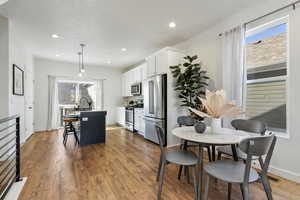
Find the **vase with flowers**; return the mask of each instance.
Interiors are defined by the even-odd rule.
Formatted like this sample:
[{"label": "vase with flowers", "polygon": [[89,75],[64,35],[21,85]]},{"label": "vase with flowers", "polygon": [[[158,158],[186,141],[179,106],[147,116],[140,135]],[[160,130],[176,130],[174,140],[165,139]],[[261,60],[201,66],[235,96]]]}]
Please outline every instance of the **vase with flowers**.
[{"label": "vase with flowers", "polygon": [[210,118],[211,120],[211,132],[214,133],[220,133],[222,128],[222,118],[226,117],[230,117],[240,115],[242,114],[241,109],[237,106],[236,106],[234,101],[230,101],[229,103],[226,103],[226,94],[224,90],[217,90],[216,92],[212,92],[208,90],[206,90],[206,94],[205,99],[200,97],[198,97],[201,102],[202,102],[201,106],[197,108],[189,108],[192,112],[199,116],[203,118]]}]

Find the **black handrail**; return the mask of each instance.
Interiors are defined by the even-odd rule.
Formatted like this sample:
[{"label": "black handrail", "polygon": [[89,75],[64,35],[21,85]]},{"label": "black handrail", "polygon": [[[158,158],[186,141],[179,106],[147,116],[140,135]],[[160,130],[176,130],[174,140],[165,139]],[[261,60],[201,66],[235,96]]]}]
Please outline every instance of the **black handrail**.
[{"label": "black handrail", "polygon": [[[20,115],[15,115],[8,118],[0,119],[0,126],[5,126],[0,129],[0,184],[0,200],[3,200],[14,182],[17,182],[21,180],[20,175]],[[16,121],[12,123],[12,121]]]}]

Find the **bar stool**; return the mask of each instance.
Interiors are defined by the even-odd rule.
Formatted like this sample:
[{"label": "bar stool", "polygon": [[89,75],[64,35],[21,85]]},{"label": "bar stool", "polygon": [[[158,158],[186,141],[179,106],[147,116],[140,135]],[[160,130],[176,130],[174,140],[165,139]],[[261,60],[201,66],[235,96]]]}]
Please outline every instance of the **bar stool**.
[{"label": "bar stool", "polygon": [[64,123],[64,129],[63,140],[63,144],[66,145],[67,141],[69,135],[74,135],[75,139],[75,143],[79,144],[79,141],[77,133],[75,128],[73,124],[74,123],[78,121],[78,118],[65,118],[63,119]]}]

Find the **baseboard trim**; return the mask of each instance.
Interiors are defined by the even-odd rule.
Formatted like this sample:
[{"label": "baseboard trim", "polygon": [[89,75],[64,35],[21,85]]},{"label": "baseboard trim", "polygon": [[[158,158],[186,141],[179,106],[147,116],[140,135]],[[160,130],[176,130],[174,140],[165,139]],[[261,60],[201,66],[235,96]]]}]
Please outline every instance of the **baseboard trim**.
[{"label": "baseboard trim", "polygon": [[287,170],[272,166],[269,167],[269,172],[273,174],[295,182],[300,183],[300,174]]},{"label": "baseboard trim", "polygon": [[27,178],[26,177],[22,177],[22,180],[19,182],[14,183],[8,192],[5,198],[3,199],[6,200],[17,200],[27,180]]}]

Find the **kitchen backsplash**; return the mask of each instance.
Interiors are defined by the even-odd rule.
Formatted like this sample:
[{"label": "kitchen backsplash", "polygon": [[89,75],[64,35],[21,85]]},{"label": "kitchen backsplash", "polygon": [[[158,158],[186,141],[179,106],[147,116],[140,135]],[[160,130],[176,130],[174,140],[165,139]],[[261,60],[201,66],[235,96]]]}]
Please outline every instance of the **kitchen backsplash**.
[{"label": "kitchen backsplash", "polygon": [[130,97],[123,97],[123,106],[125,106],[130,105],[128,104],[132,101],[138,103],[138,104],[143,103],[143,96],[132,96]]}]

